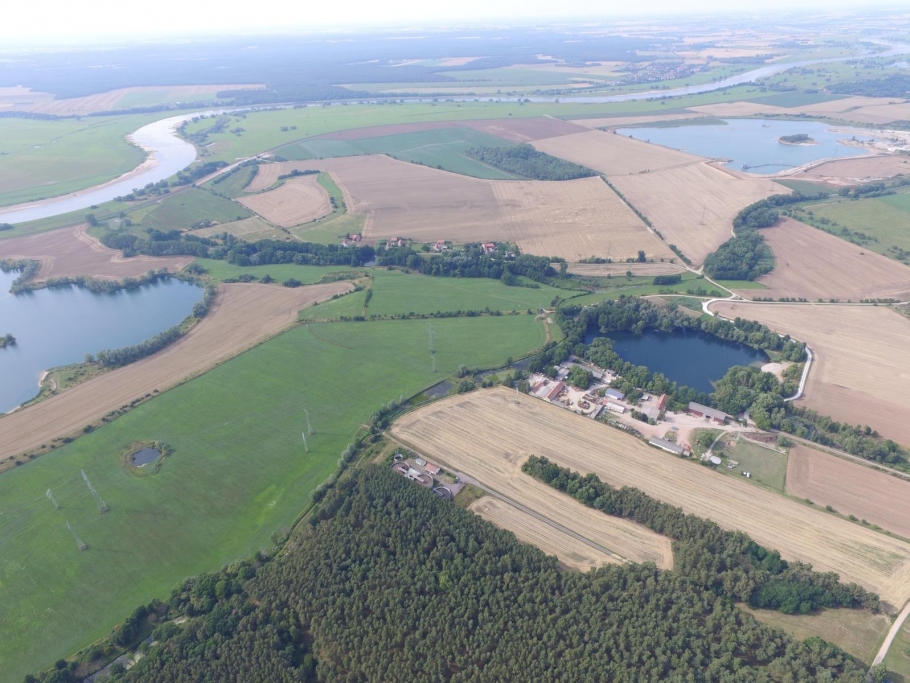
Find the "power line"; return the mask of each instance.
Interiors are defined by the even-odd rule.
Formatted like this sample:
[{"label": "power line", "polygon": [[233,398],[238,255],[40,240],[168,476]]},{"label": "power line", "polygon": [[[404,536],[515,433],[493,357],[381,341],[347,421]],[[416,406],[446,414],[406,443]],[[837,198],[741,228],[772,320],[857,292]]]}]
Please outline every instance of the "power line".
[{"label": "power line", "polygon": [[104,513],[109,511],[109,508],[94,488],[88,478],[84,470],[80,470],[82,476],[88,488],[94,499],[100,513]]}]

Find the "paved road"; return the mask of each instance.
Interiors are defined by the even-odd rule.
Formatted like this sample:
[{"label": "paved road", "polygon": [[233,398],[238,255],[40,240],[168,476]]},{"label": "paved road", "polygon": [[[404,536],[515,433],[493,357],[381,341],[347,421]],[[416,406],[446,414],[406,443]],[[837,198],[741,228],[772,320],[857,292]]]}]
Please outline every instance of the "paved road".
[{"label": "paved road", "polygon": [[882,663],[887,654],[892,643],[907,617],[910,615],[910,602],[908,602],[903,609],[893,624],[888,634],[873,661],[873,667]]}]

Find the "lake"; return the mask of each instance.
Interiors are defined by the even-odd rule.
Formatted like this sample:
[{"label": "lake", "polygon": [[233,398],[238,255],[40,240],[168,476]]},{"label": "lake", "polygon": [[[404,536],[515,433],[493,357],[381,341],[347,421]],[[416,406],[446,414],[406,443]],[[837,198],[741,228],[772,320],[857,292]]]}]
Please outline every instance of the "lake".
[{"label": "lake", "polygon": [[[759,174],[775,173],[825,158],[843,158],[867,154],[867,150],[841,144],[838,140],[848,140],[854,135],[861,140],[868,140],[873,137],[871,132],[853,128],[849,132],[832,132],[829,124],[816,122],[751,119],[725,119],[724,124],[702,125],[685,125],[673,127],[639,127],[618,129],[618,134],[685,151],[704,157],[730,159],[725,165],[729,168]],[[801,133],[807,134],[819,144],[812,145],[780,144],[778,137]]]},{"label": "lake", "polygon": [[699,330],[682,330],[670,333],[653,330],[648,330],[639,335],[627,331],[587,334],[584,341],[589,344],[595,337],[608,337],[613,343],[613,349],[623,359],[634,364],[647,366],[652,373],[659,372],[671,380],[705,393],[711,393],[714,389],[712,383],[722,378],[731,367],[767,363],[769,357],[763,352],[739,343],[723,340]]},{"label": "lake", "polygon": [[37,395],[38,382],[44,371],[53,367],[81,362],[86,354],[136,344],[181,322],[191,311],[193,305],[202,299],[204,291],[201,287],[171,278],[130,290],[121,290],[112,294],[97,294],[76,286],[40,290],[14,295],[8,291],[17,273],[0,271],[0,336],[9,333],[16,337],[17,343],[0,350],[0,413],[7,412]]}]

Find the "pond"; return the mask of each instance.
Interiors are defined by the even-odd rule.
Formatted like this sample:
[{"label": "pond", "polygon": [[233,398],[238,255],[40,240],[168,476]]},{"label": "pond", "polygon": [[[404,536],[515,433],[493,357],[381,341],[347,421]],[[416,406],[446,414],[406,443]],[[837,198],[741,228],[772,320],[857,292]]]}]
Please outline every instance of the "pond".
[{"label": "pond", "polygon": [[162,453],[156,449],[149,447],[145,447],[132,455],[132,465],[136,467],[142,467],[155,461]]},{"label": "pond", "polygon": [[705,393],[713,392],[713,383],[723,377],[732,366],[760,365],[768,362],[768,357],[764,352],[736,342],[723,340],[699,330],[682,330],[671,332],[648,330],[641,334],[625,331],[605,333],[589,333],[585,338],[585,343],[590,343],[595,337],[606,337],[612,340],[614,351],[623,359],[634,364],[647,366],[652,373],[660,372],[670,380]]},{"label": "pond", "polygon": [[[826,158],[842,158],[867,154],[867,150],[842,144],[841,140],[850,140],[854,135],[865,142],[874,136],[870,131],[842,128],[842,132],[834,132],[830,125],[818,122],[753,119],[725,119],[723,124],[701,125],[686,125],[670,127],[639,127],[618,129],[617,133],[653,143],[686,151],[704,157],[730,159],[725,165],[729,168],[758,174],[771,174]],[[786,144],[779,141],[779,137],[805,133],[818,144]]]},{"label": "pond", "polygon": [[203,289],[195,285],[174,279],[162,280],[131,290],[121,290],[112,294],[97,294],[76,286],[40,290],[14,295],[8,291],[18,273],[0,271],[0,335],[13,334],[17,343],[0,350],[0,413],[7,412],[36,396],[40,379],[46,369],[83,361],[85,354],[136,344],[181,322],[191,311],[193,305],[202,299]]}]

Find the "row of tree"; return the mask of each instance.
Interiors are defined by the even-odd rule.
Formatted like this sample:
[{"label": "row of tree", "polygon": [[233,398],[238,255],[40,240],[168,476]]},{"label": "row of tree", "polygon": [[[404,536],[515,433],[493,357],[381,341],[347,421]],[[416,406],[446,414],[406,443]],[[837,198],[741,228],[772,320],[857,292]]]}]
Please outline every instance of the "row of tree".
[{"label": "row of tree", "polygon": [[777,610],[787,614],[808,613],[822,607],[862,607],[878,610],[879,598],[856,584],[841,584],[836,573],[816,573],[806,564],[784,561],[778,552],[758,545],[746,533],[724,530],[714,522],[686,513],[681,509],[654,499],[638,489],[626,487],[616,489],[603,482],[594,474],[582,475],[542,457],[531,456],[522,467],[522,471],[606,514],[631,520],[673,540],[674,570],[704,589],[740,602],[749,602],[752,607]]}]

